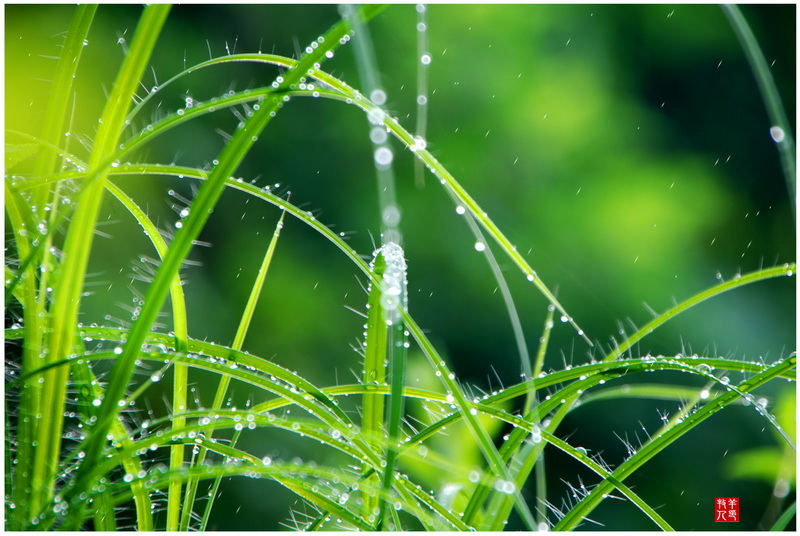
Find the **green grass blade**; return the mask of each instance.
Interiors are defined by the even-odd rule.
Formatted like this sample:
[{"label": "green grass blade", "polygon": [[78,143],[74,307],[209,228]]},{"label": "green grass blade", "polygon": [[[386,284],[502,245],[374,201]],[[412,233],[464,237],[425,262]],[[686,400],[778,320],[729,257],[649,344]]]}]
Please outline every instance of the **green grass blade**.
[{"label": "green grass blade", "polygon": [[796,220],[796,148],[789,121],[784,108],[773,76],[757,40],[738,6],[724,3],[721,7],[728,18],[739,40],[752,70],[765,104],[772,127],[770,133],[772,139],[776,142],[791,201],[791,206]]},{"label": "green grass blade", "polygon": [[[381,225],[381,240],[384,245],[389,242],[402,243],[402,236],[400,231],[401,211],[397,203],[394,171],[392,163],[393,151],[388,137],[380,125],[380,118],[386,114],[380,107],[385,103],[387,96],[382,86],[374,49],[368,25],[352,4],[340,4],[340,10],[353,30],[353,44],[357,66],[363,90],[381,111],[379,115],[368,115],[371,130],[370,137],[373,150],[377,183],[377,194]],[[375,132],[379,133],[376,138]]]},{"label": "green grass blade", "polygon": [[[157,251],[159,258],[163,259],[168,250],[168,246],[156,227],[138,205],[120,189],[108,180],[105,187],[123,204],[134,217],[143,229]],[[170,285],[170,291],[176,351],[187,351],[188,327],[185,299],[180,278],[177,274]],[[174,366],[173,407],[179,414],[186,410],[187,398],[188,370],[182,365]],[[168,494],[168,523],[174,523],[179,510],[178,497],[180,493],[180,482],[171,485]],[[183,465],[184,451],[183,445],[173,446],[170,458],[170,464],[172,468],[177,468]],[[185,424],[181,416],[177,416],[174,422],[175,427],[180,428]],[[148,515],[149,522],[140,518],[140,522],[151,524],[152,521]]]},{"label": "green grass blade", "polygon": [[[431,56],[428,51],[428,29],[427,6],[423,4],[417,4],[416,8],[417,14],[417,56],[419,60],[417,64],[416,113],[415,136],[423,140],[427,139],[428,107],[428,74]],[[421,160],[415,160],[415,182],[418,188],[424,187],[424,166]]]},{"label": "green grass blade", "polygon": [[758,270],[721,283],[701,292],[666,311],[652,320],[624,341],[615,349],[606,356],[604,360],[611,361],[617,359],[636,343],[672,318],[694,306],[708,299],[741,286],[759,281],[782,276],[791,276],[795,274],[797,269],[795,263],[787,263],[781,266]]},{"label": "green grass blade", "polygon": [[795,501],[790,507],[785,510],[774,524],[770,529],[770,531],[784,531],[788,525],[791,520],[796,516],[796,510],[797,506]]},{"label": "green grass blade", "polygon": [[[607,478],[597,486],[561,519],[553,530],[573,530],[603,499],[605,494],[609,493],[616,482],[620,483],[662,450],[702,422],[731,403],[739,397],[739,393],[732,390],[727,392],[700,408],[694,413],[660,435],[654,437],[612,473],[613,481]],[[738,387],[738,391],[748,393],[756,388],[781,375],[781,373],[796,367],[797,357],[795,355],[776,363],[763,372],[741,383]]]},{"label": "green grass blade", "polygon": [[[157,36],[169,10],[169,6],[154,6],[145,9],[129,54],[124,61],[105,108],[90,159],[90,173],[93,178],[85,187],[78,200],[81,209],[76,211],[67,233],[62,271],[53,288],[53,302],[49,317],[51,322],[50,328],[48,360],[58,360],[71,353],[86,268],[105,179],[105,170],[98,167],[104,155],[116,149],[119,136],[124,126],[122,122],[135,87],[152,51]],[[32,480],[33,493],[30,503],[31,511],[36,512],[44,508],[52,496],[60,451],[67,378],[67,369],[54,369],[43,381],[49,388],[44,391],[42,404],[43,424],[37,431],[37,443]],[[105,427],[103,437],[108,429],[110,420]]]},{"label": "green grass blade", "polygon": [[[387,340],[387,329],[384,312],[381,303],[382,290],[380,285],[370,282],[368,286],[368,305],[362,381],[365,386],[382,386],[386,384]],[[384,414],[385,410],[384,395],[368,392],[362,396],[362,416],[361,427],[367,441],[378,453],[382,453],[384,442],[379,439],[383,437]],[[367,519],[378,506],[379,497],[362,492],[362,515]],[[373,258],[370,269],[376,278],[382,279],[386,266],[385,257],[377,250]]]},{"label": "green grass blade", "polygon": [[[38,420],[33,417],[40,413],[44,385],[37,382],[26,382],[21,385],[19,399],[16,463],[17,467],[14,471],[14,485],[11,491],[12,500],[17,507],[11,513],[9,520],[9,528],[20,530],[27,525],[35,512],[31,509],[32,477],[35,452],[33,447],[37,433]],[[38,312],[43,305],[39,304],[36,294],[36,267],[31,263],[23,262],[12,283],[6,287],[6,304],[14,295],[23,307],[23,330],[25,341],[22,352],[22,371],[35,370],[44,364],[41,350],[42,346],[42,325],[43,321]],[[16,252],[20,259],[30,259],[33,255],[27,229],[32,229],[36,227],[26,224],[27,216],[30,212],[26,202],[21,196],[12,190],[6,180],[5,185],[5,199],[6,213],[15,237]]]},{"label": "green grass blade", "polygon": [[[286,211],[282,212],[260,267],[234,338],[232,348],[237,351],[241,349],[250,326],[255,309],[262,290],[263,286],[283,225]],[[190,513],[196,496],[198,481],[194,480],[188,483],[183,517],[181,521],[181,531],[189,530]],[[204,530],[209,520],[220,482],[217,478],[212,485],[211,493],[200,522],[200,530]],[[221,376],[213,405],[214,409],[222,407],[223,402],[227,392],[230,381],[229,376]],[[196,464],[202,465],[205,459],[206,451],[201,449]],[[236,445],[239,436],[238,432],[231,441],[232,446]],[[209,430],[208,437],[212,436],[214,430]]]},{"label": "green grass blade", "polygon": [[[389,328],[386,338],[386,352],[390,363],[389,376],[391,389],[390,393],[387,430],[388,434],[388,446],[382,483],[384,493],[388,495],[395,477],[395,464],[398,453],[398,444],[401,434],[401,425],[404,412],[403,386],[405,381],[405,370],[407,347],[407,333],[404,328],[401,311],[407,313],[407,267],[402,248],[396,243],[388,242],[383,245],[377,254],[378,258],[383,256],[385,269],[382,278],[380,302],[381,316],[380,323]],[[380,502],[378,518],[376,525],[379,531],[386,527],[386,518],[387,500]],[[401,526],[396,523],[393,530],[400,530]]]},{"label": "green grass blade", "polygon": [[[41,137],[43,141],[57,145],[64,139],[64,125],[72,92],[72,86],[89,31],[97,9],[97,5],[85,4],[76,7],[57,65],[43,122]],[[56,171],[57,153],[44,151],[37,157],[34,176],[42,177]],[[44,208],[47,203],[50,192],[47,188],[39,188],[34,192],[32,204],[35,208],[37,217],[42,218],[45,214]]]}]

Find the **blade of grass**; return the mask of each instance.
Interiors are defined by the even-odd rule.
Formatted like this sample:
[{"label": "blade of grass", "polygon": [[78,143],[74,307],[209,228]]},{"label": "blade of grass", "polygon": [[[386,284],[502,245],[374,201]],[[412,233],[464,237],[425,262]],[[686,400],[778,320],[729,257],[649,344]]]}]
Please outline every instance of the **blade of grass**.
[{"label": "blade of grass", "polygon": [[605,357],[605,361],[612,361],[619,358],[626,351],[636,343],[672,318],[694,306],[712,297],[747,284],[782,276],[792,276],[796,271],[796,263],[787,263],[781,266],[758,270],[716,285],[701,292],[664,312],[649,322],[635,333],[629,337]]},{"label": "blade of grass", "polygon": [[[32,476],[35,452],[33,448],[39,421],[34,417],[40,413],[43,385],[37,382],[25,382],[20,386],[16,460],[17,468],[14,472],[14,485],[11,491],[14,504],[18,506],[11,512],[9,528],[20,530],[29,523],[34,512],[31,508]],[[36,313],[44,304],[39,304],[36,295],[36,274],[34,265],[24,263],[20,266],[12,284],[6,287],[6,303],[10,299],[14,290],[14,283],[18,283],[15,295],[23,307],[23,326],[25,342],[22,348],[22,371],[34,370],[43,365],[44,361],[41,351],[42,328],[43,319]],[[32,257],[31,247],[28,237],[28,226],[25,221],[30,213],[29,208],[23,197],[11,190],[7,181],[5,181],[5,200],[6,214],[14,233],[17,253],[20,259]]]},{"label": "blade of grass", "polygon": [[[131,95],[148,60],[170,6],[149,6],[144,12],[137,28],[130,52],[124,61],[104,110],[89,163],[92,179],[86,185],[78,201],[81,209],[76,211],[67,233],[61,274],[54,285],[48,345],[47,360],[58,360],[71,353],[86,268],[105,179],[105,170],[98,166],[104,155],[116,149]],[[33,491],[30,502],[31,512],[38,512],[48,504],[52,496],[60,451],[67,378],[67,369],[54,369],[43,381],[49,388],[43,392],[41,408],[43,417],[36,434],[37,445],[31,481]]]},{"label": "blade of grass", "polygon": [[[417,65],[416,119],[415,132],[417,139],[427,140],[428,98],[428,73],[431,57],[428,51],[428,29],[427,8],[426,4],[417,4],[416,8],[417,16],[417,56],[418,60]],[[424,187],[424,167],[421,160],[415,160],[415,182],[418,188]]]},{"label": "blade of grass", "polygon": [[[635,471],[672,443],[702,422],[734,401],[740,395],[732,389],[708,403],[662,434],[654,437],[612,473],[613,481],[607,478],[597,486],[562,518],[553,530],[573,530],[603,500],[604,496],[609,493],[616,482],[622,482]],[[775,378],[780,376],[782,372],[796,367],[797,357],[795,355],[773,365],[763,372],[741,383],[738,387],[739,392],[747,393]]]},{"label": "blade of grass", "polygon": [[738,6],[731,4],[720,5],[734,30],[752,70],[766,108],[772,127],[769,134],[776,143],[789,193],[793,214],[796,220],[796,164],[795,143],[791,129],[791,125],[785,111],[776,85],[770,69],[756,38]]},{"label": "blade of grass", "polygon": [[[33,445],[37,445],[42,452],[53,452],[52,443],[58,443],[58,436],[38,445],[35,438],[43,439],[39,431],[47,422],[36,417],[40,412],[45,391],[43,384],[23,386],[20,396],[18,411],[17,453],[15,463],[15,483],[12,494],[14,504],[18,506],[11,512],[9,528],[18,530],[26,526],[36,509],[36,501],[42,500],[42,496],[37,497],[31,475],[36,472],[46,478],[40,464],[37,468]],[[63,128],[75,73],[80,61],[85,39],[91,26],[97,6],[85,5],[77,7],[71,20],[57,64],[42,125],[41,137],[48,142],[56,143],[63,138]],[[34,264],[20,269],[19,275],[27,277],[23,314],[23,321],[28,330],[23,351],[23,369],[37,367],[43,359],[42,347],[47,304],[44,298],[46,292],[40,292],[41,299],[37,299],[34,283],[38,274]],[[29,208],[35,219],[44,222],[50,191],[44,186],[33,191]],[[56,153],[38,150],[34,173],[35,177],[51,173],[56,166]],[[31,251],[28,240],[15,239],[20,260],[38,253],[39,249]],[[47,289],[46,279],[53,265],[46,260],[42,265],[41,290]],[[37,239],[37,243],[47,243],[42,249],[45,259],[49,259],[51,235]],[[54,203],[48,227],[53,230],[53,219],[59,211]],[[21,219],[12,217],[12,227],[18,230],[23,228]],[[25,226],[33,233],[38,226]]]},{"label": "blade of grass", "polygon": [[[368,306],[364,353],[364,361],[362,381],[365,386],[382,386],[386,384],[387,340],[387,328],[381,303],[382,290],[380,285],[370,283],[368,287]],[[384,395],[367,392],[362,396],[362,417],[361,428],[368,443],[380,454],[383,450],[383,442],[378,439],[384,436],[383,428],[385,408],[384,403]],[[366,519],[374,515],[374,511],[378,506],[378,496],[362,492],[362,516]],[[377,249],[370,268],[376,277],[382,279],[386,266],[385,257]]]},{"label": "blade of grass", "polygon": [[[87,36],[97,9],[97,5],[86,4],[77,6],[73,15],[57,65],[42,126],[41,140],[57,145],[64,139],[64,125],[72,92],[72,85],[85,45]],[[56,169],[56,153],[45,151],[39,153],[33,175],[39,177],[53,173]],[[33,192],[32,206],[38,218],[45,216],[45,210],[50,192],[47,188],[39,188]]]},{"label": "blade of grass", "polygon": [[340,11],[353,30],[353,44],[357,67],[361,80],[363,89],[378,111],[374,114],[367,114],[371,127],[370,137],[374,156],[377,184],[377,194],[381,225],[381,240],[383,244],[391,242],[402,243],[402,236],[399,229],[401,218],[401,212],[397,202],[394,172],[392,164],[393,151],[388,136],[380,125],[382,117],[386,115],[381,107],[385,103],[387,96],[381,84],[375,53],[368,25],[352,4],[340,4]]},{"label": "blade of grass", "polygon": [[796,516],[796,501],[791,506],[784,511],[775,523],[770,529],[770,531],[784,531],[788,525],[791,520]]},{"label": "blade of grass", "polygon": [[[403,386],[405,379],[405,367],[407,348],[407,336],[401,316],[401,311],[407,313],[407,300],[406,263],[402,248],[396,243],[388,242],[383,245],[377,255],[384,258],[385,270],[382,277],[380,304],[382,312],[380,323],[389,328],[386,338],[387,354],[389,361],[389,376],[391,389],[389,398],[388,427],[388,444],[382,486],[386,496],[393,485],[395,478],[395,464],[398,453],[398,444],[401,434],[401,424],[404,412]],[[387,501],[385,497],[380,503],[378,518],[376,524],[378,530],[384,530]],[[402,530],[396,518],[394,530]]]},{"label": "blade of grass", "polygon": [[[118,199],[134,217],[142,227],[155,248],[160,259],[164,258],[169,248],[156,227],[136,203],[114,184],[107,180],[105,188]],[[176,274],[170,286],[170,294],[172,307],[173,329],[176,350],[180,352],[187,351],[188,325],[184,293],[180,277]],[[186,409],[187,399],[188,370],[185,366],[178,364],[174,366],[174,379],[172,407],[180,414]],[[180,481],[170,485],[168,492],[168,526],[174,526],[179,510]],[[180,445],[172,446],[170,458],[170,465],[174,470],[183,465],[184,453],[184,447]],[[172,424],[178,429],[186,423],[179,414]],[[140,523],[152,524],[151,516],[147,515],[147,521],[140,518]],[[139,509],[136,513],[143,513]]]},{"label": "blade of grass", "polygon": [[[283,225],[285,214],[283,210],[279,219],[253,285],[232,345],[232,350],[241,350],[252,320],[253,315],[265,281]],[[187,493],[184,505],[184,514],[181,524],[181,531],[189,530],[189,524],[192,505],[194,504],[198,484],[198,480],[192,480],[187,487]],[[211,513],[221,479],[214,479],[204,513],[200,522],[200,530],[205,530]],[[221,376],[212,407],[214,409],[221,408],[229,386],[230,376]],[[196,464],[203,465],[206,455],[206,450],[201,448]],[[235,447],[239,436],[238,431],[231,440],[231,445]],[[211,437],[213,433],[213,428],[207,432],[207,437]]]}]

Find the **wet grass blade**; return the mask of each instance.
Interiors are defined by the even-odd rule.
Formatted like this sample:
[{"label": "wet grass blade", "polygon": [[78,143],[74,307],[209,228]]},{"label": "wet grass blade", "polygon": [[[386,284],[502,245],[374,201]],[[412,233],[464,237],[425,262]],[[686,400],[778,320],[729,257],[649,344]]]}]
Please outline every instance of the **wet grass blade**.
[{"label": "wet grass blade", "polygon": [[[603,499],[605,494],[609,493],[614,486],[614,482],[622,482],[635,471],[669,445],[714,414],[730,404],[741,395],[732,390],[727,392],[700,408],[694,413],[660,435],[654,437],[612,473],[613,479],[606,479],[596,487],[574,507],[568,511],[566,516],[557,523],[553,530],[573,530]],[[738,387],[738,391],[747,393],[788,371],[796,366],[797,357],[794,355],[771,366],[766,370],[743,382]]]},{"label": "wet grass blade", "polygon": [[[106,170],[99,167],[104,155],[114,150],[118,144],[118,139],[124,127],[123,120],[140,77],[149,58],[170,6],[152,6],[145,9],[135,34],[129,54],[124,61],[105,107],[89,163],[89,172],[92,178],[85,186],[78,200],[80,205],[69,227],[64,248],[64,258],[59,279],[53,286],[50,334],[47,342],[49,360],[61,359],[72,352],[79,307],[93,234],[103,192]],[[35,456],[31,485],[34,491],[30,503],[31,512],[37,512],[44,508],[52,496],[60,452],[64,407],[68,375],[66,369],[55,369],[43,380],[50,388],[43,393],[42,412],[44,417],[37,433],[38,446]],[[103,431],[95,441],[95,447],[86,461],[91,464],[98,454],[111,422],[108,418]],[[112,403],[116,407],[116,401],[104,400],[107,414]]]},{"label": "wet grass blade", "polygon": [[[368,288],[368,305],[362,383],[368,387],[386,385],[387,341],[387,329],[384,312],[381,306],[381,286],[370,281]],[[362,396],[362,416],[361,427],[367,442],[379,453],[383,452],[385,444],[383,440],[384,432],[385,395],[367,392]],[[379,500],[378,496],[362,493],[362,517],[368,518],[378,506]],[[376,251],[371,267],[372,271],[376,278],[382,279],[386,266],[385,257]]]},{"label": "wet grass blade", "polygon": [[[48,410],[42,414],[42,405],[48,402],[44,384],[22,386],[17,414],[25,417],[19,419],[18,444],[12,496],[16,506],[9,518],[9,528],[20,530],[26,526],[52,491],[52,484],[46,481],[55,473],[55,466],[49,470],[46,464],[54,462],[60,442],[60,432],[54,437],[45,435],[59,425],[59,418]],[[63,127],[72,90],[72,83],[97,6],[78,6],[72,18],[58,61],[43,122],[41,138],[49,142],[56,143],[63,138]],[[30,263],[20,269],[18,276],[28,278],[22,292],[23,322],[28,332],[23,350],[22,368],[36,368],[44,359],[42,350],[44,326],[47,322],[45,299],[37,299],[35,284],[38,273],[34,264]],[[47,258],[49,248],[33,249],[27,236],[37,232],[38,226],[31,220],[47,223],[45,207],[49,203],[50,190],[44,186],[32,192],[31,204],[21,213],[23,201],[12,195],[10,203],[8,186],[6,190],[7,209],[15,235],[17,254],[20,259],[32,258],[42,250]],[[38,176],[51,173],[56,165],[56,152],[38,151],[34,173]],[[49,242],[50,236],[37,239],[34,244]],[[50,406],[59,404],[56,400],[50,402]],[[33,418],[39,414],[45,418]]]},{"label": "wet grass blade", "polygon": [[[265,254],[253,285],[232,345],[232,350],[241,350],[252,320],[280,235],[284,222],[285,211],[282,212]],[[181,531],[189,530],[192,506],[195,501],[198,483],[196,479],[189,482],[184,503],[184,514],[181,523]],[[209,498],[203,515],[200,521],[200,530],[205,530],[211,513],[221,479],[217,477],[212,484]],[[230,382],[230,376],[222,375],[220,379],[212,407],[216,409],[222,407]],[[206,449],[201,449],[195,464],[203,465],[206,455]],[[238,430],[231,439],[231,445],[235,446],[240,435]],[[207,437],[211,437],[213,433],[213,428],[207,432]]]},{"label": "wet grass blade", "polygon": [[[168,251],[168,246],[156,227],[140,207],[117,186],[108,181],[105,188],[121,202],[141,226],[155,248],[160,259],[164,258]],[[187,351],[188,330],[185,298],[180,277],[176,274],[170,285],[170,293],[172,309],[173,327],[176,351]],[[173,370],[174,374],[172,407],[180,414],[187,408],[188,376],[188,369],[182,365],[176,365]],[[168,492],[168,524],[174,526],[179,512],[180,482],[170,485]],[[174,469],[182,466],[184,459],[184,446],[177,445],[172,448],[170,459],[170,466]],[[186,423],[179,414],[173,424],[178,429]],[[140,520],[140,524],[153,525],[149,515],[147,520]]]},{"label": "wet grass blade", "polygon": [[767,110],[771,125],[770,134],[778,149],[785,178],[789,192],[793,213],[796,221],[796,149],[791,127],[771,71],[755,36],[738,6],[731,4],[724,4],[720,7],[728,18],[740,42],[754,75]]},{"label": "wet grass blade", "polygon": [[792,276],[797,272],[796,263],[787,263],[780,266],[758,270],[721,283],[701,292],[664,312],[652,320],[620,344],[605,357],[608,362],[619,358],[630,348],[639,341],[675,316],[708,299],[733,289],[752,283],[772,278],[784,276]]}]

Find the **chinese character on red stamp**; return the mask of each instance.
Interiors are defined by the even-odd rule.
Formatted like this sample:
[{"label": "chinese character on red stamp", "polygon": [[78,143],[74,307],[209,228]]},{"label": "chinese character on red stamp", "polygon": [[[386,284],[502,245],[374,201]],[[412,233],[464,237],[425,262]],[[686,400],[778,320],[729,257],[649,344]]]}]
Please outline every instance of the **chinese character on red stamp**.
[{"label": "chinese character on red stamp", "polygon": [[739,498],[735,497],[719,497],[715,499],[715,512],[714,514],[716,522],[740,522],[740,505]]}]

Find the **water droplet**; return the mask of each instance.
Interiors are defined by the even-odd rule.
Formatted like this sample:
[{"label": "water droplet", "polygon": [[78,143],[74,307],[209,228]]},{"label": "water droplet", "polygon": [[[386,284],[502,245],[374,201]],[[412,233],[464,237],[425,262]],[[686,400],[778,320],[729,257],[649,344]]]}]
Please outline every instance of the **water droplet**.
[{"label": "water droplet", "polygon": [[420,59],[421,63],[424,65],[428,65],[431,63],[432,59],[430,55],[431,54],[423,54]]},{"label": "water droplet", "polygon": [[384,143],[388,140],[388,135],[385,128],[378,126],[374,126],[370,131],[370,140],[375,144],[379,145]]},{"label": "water droplet", "polygon": [[785,132],[780,126],[774,126],[770,128],[770,135],[773,140],[777,143],[783,142],[785,139]]},{"label": "water droplet", "polygon": [[458,205],[455,210],[457,214],[462,215],[466,213],[466,210],[464,206]]},{"label": "water droplet", "polygon": [[401,218],[401,214],[399,208],[395,205],[389,205],[384,208],[382,213],[382,217],[384,224],[390,227],[396,227],[399,225]]},{"label": "water droplet", "polygon": [[370,94],[370,100],[375,104],[379,106],[385,104],[387,97],[386,93],[381,89],[374,89]]},{"label": "water droplet", "polygon": [[479,252],[483,252],[486,248],[486,244],[485,243],[481,241],[477,241],[474,245],[475,250]]},{"label": "water droplet", "polygon": [[386,114],[379,108],[373,108],[368,113],[368,119],[372,125],[381,125],[386,117]]},{"label": "water droplet", "polygon": [[374,158],[376,163],[379,167],[388,167],[392,163],[393,157],[393,153],[391,149],[387,147],[381,147],[376,150],[374,154]]}]

